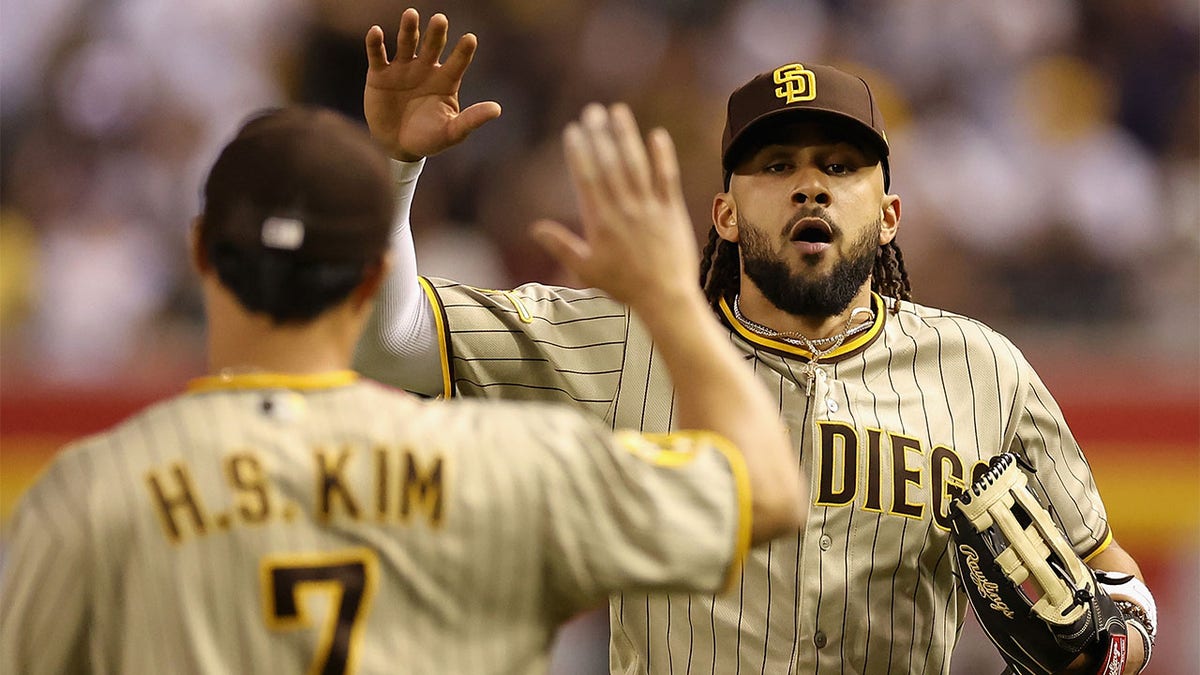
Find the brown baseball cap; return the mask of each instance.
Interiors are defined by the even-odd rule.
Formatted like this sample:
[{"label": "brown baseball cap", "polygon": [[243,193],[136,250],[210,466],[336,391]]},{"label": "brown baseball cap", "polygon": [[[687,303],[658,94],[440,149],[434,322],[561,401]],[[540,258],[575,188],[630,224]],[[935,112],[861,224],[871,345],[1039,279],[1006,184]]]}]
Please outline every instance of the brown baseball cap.
[{"label": "brown baseball cap", "polygon": [[394,185],[386,154],[374,143],[365,127],[332,110],[300,106],[263,111],[252,117],[222,151],[211,170],[205,187],[201,234],[205,247],[224,246],[248,254],[271,251],[300,263],[359,263],[379,259],[388,249],[394,203]]},{"label": "brown baseball cap", "polygon": [[727,117],[722,140],[722,162],[727,184],[739,149],[739,142],[745,139],[750,131],[769,121],[799,113],[827,115],[854,123],[864,131],[864,135],[879,151],[885,179],[885,189],[891,184],[888,163],[889,148],[882,117],[869,86],[863,78],[827,65],[790,63],[758,75],[732,93],[728,102]]}]

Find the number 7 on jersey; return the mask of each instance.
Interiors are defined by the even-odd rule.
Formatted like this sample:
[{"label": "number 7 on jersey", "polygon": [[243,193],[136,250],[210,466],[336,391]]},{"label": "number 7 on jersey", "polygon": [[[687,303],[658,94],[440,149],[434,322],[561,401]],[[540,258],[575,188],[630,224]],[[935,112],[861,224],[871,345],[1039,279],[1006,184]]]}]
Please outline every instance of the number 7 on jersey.
[{"label": "number 7 on jersey", "polygon": [[273,630],[293,630],[311,627],[313,622],[310,616],[315,594],[326,598],[325,618],[321,625],[313,660],[308,671],[309,675],[340,675],[354,672],[357,663],[358,649],[377,584],[378,564],[375,553],[368,549],[356,548],[327,553],[279,554],[264,556],[259,565],[265,623]]}]

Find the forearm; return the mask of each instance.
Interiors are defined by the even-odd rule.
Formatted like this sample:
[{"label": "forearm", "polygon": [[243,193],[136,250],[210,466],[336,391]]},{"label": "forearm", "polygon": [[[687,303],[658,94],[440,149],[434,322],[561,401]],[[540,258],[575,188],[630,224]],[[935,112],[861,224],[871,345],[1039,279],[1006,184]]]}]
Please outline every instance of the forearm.
[{"label": "forearm", "polygon": [[643,140],[628,105],[616,104],[610,111],[595,103],[586,107],[579,122],[567,125],[563,137],[567,160],[581,208],[584,240],[557,223],[539,223],[534,236],[586,283],[595,285],[631,307],[651,334],[657,354],[663,358],[675,386],[673,427],[715,431],[738,445],[749,476],[753,516],[752,539],[757,542],[792,531],[802,523],[807,501],[790,439],[774,401],[730,342],[729,334],[720,327],[695,280],[696,242],[680,184],[678,161],[668,133],[656,128]]},{"label": "forearm", "polygon": [[431,395],[443,393],[436,328],[432,310],[424,296],[419,283],[415,250],[410,223],[411,206],[417,180],[424,165],[424,159],[413,163],[392,162],[397,188],[397,197],[392,236],[393,268],[381,291],[372,315],[356,350],[355,367],[369,377],[413,391]]},{"label": "forearm", "polygon": [[635,309],[654,339],[656,351],[663,357],[675,385],[676,394],[674,424],[676,428],[709,429],[727,437],[741,449],[750,478],[755,506],[755,542],[762,541],[794,528],[803,519],[808,499],[806,484],[797,479],[796,460],[786,429],[778,413],[778,406],[731,343],[728,335],[713,318],[712,311],[697,290],[672,299],[661,296],[654,307]]}]

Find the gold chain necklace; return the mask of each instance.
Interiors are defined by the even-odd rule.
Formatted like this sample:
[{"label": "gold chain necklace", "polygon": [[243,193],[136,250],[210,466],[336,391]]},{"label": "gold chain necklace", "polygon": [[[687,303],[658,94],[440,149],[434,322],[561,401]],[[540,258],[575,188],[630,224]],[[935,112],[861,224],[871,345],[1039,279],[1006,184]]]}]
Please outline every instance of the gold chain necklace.
[{"label": "gold chain necklace", "polygon": [[[865,331],[873,324],[874,310],[866,307],[855,308],[848,317],[842,332],[836,335],[824,338],[811,339],[796,331],[785,332],[773,329],[753,321],[744,316],[740,309],[740,295],[735,295],[732,307],[734,316],[749,329],[760,336],[779,339],[804,347],[810,351],[814,351],[813,347],[836,344],[840,346],[846,339]],[[868,314],[870,319],[852,328],[848,328],[856,316],[863,313]],[[832,349],[825,349],[826,354]]]},{"label": "gold chain necklace", "polygon": [[[748,319],[743,314],[740,309],[740,293],[734,296],[732,309],[735,318],[751,331],[761,336],[781,340],[790,344],[802,347],[811,353],[811,357],[804,367],[807,380],[807,396],[811,397],[817,373],[817,362],[837,349],[849,338],[867,330],[874,322],[874,309],[867,307],[856,307],[849,315],[841,332],[836,335],[824,338],[811,339],[797,331],[781,332]],[[851,329],[850,325],[859,314],[866,314],[869,319]]]}]

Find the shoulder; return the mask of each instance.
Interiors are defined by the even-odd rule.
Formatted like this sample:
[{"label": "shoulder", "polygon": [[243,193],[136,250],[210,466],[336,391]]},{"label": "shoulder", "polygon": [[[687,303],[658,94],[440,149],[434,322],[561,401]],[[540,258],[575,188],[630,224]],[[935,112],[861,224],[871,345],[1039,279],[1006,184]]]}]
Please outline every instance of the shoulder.
[{"label": "shoulder", "polygon": [[1020,351],[1010,339],[992,327],[980,320],[947,310],[911,302],[885,298],[889,318],[894,316],[898,334],[913,337],[935,337],[943,344],[959,343],[967,347],[984,348],[1003,351],[1023,360]]},{"label": "shoulder", "polygon": [[611,445],[613,433],[601,420],[580,410],[559,404],[545,402],[467,398],[423,401],[419,424],[429,432],[440,434],[444,441],[455,444],[465,453],[477,455],[480,448],[500,449],[507,461],[517,463],[543,463],[552,458],[573,460],[575,455],[607,452]]},{"label": "shoulder", "polygon": [[551,444],[557,439],[580,433],[607,432],[601,421],[579,410],[560,404],[538,401],[532,401],[466,398],[457,398],[449,401],[440,399],[421,401],[424,413],[434,424],[451,420],[466,424],[483,434],[499,432],[509,439],[539,435]]},{"label": "shoulder", "polygon": [[[95,498],[106,490],[124,490],[122,476],[117,467],[126,466],[130,443],[127,439],[146,436],[141,430],[147,422],[161,418],[169,407],[169,402],[160,402],[150,406],[108,429],[74,440],[62,446],[39,471],[21,497],[18,512],[35,518],[53,512],[55,520],[73,520],[79,523],[104,521],[109,514],[105,508],[98,507],[103,501]],[[142,446],[153,445],[142,440]]]},{"label": "shoulder", "polygon": [[181,394],[151,404],[106,429],[77,439],[64,446],[56,456],[56,463],[93,464],[107,460],[123,454],[128,454],[133,446],[152,444],[155,430],[174,426],[179,415],[187,409],[187,395]]},{"label": "shoulder", "polygon": [[576,312],[587,311],[615,314],[624,314],[624,306],[599,289],[589,288],[582,289],[531,282],[509,289],[490,289],[477,287],[438,277],[426,277],[424,282],[446,304],[470,300],[479,303],[495,303],[510,306],[514,301],[565,306],[572,306]]}]

